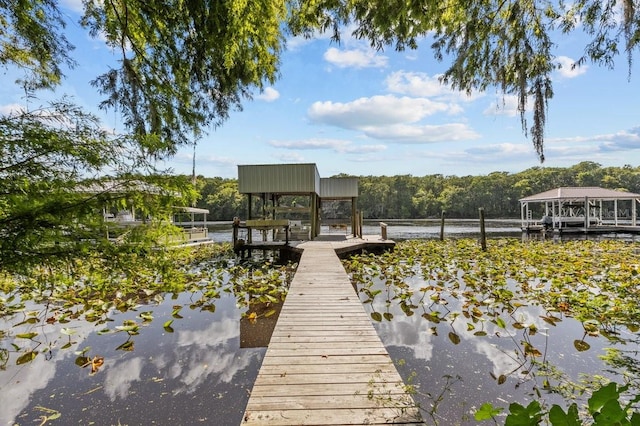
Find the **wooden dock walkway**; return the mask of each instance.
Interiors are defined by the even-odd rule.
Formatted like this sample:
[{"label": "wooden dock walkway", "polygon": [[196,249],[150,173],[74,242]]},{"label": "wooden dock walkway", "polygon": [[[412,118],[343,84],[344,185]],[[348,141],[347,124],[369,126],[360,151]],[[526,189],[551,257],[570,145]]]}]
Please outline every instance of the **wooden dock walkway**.
[{"label": "wooden dock walkway", "polygon": [[411,396],[406,393],[404,384],[362,305],[335,251],[335,244],[330,242],[306,242],[300,246],[304,250],[247,405],[243,419],[243,425],[321,425],[422,424],[420,413]]}]

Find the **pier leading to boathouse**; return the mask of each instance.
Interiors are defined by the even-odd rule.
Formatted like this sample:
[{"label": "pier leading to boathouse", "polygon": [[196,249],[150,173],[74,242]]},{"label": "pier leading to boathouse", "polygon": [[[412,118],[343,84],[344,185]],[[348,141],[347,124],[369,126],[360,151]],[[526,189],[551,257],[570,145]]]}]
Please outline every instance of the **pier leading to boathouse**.
[{"label": "pier leading to boathouse", "polygon": [[281,311],[243,417],[243,425],[325,425],[422,424],[420,412],[375,330],[350,281],[336,252],[348,249],[353,242],[344,241],[308,241],[297,246],[303,250],[300,261]]}]

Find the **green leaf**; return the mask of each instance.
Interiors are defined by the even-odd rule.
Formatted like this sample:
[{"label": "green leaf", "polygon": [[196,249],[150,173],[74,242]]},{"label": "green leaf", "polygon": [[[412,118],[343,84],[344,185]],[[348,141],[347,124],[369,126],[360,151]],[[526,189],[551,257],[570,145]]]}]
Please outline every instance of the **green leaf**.
[{"label": "green leaf", "polygon": [[16,365],[22,365],[28,363],[32,361],[36,358],[38,352],[30,351],[20,356],[16,361]]},{"label": "green leaf", "polygon": [[583,352],[588,350],[590,349],[590,345],[583,340],[574,340],[574,346],[579,352]]},{"label": "green leaf", "polygon": [[617,401],[620,395],[617,389],[617,385],[614,381],[608,384],[595,391],[589,399],[588,402],[589,411],[592,415],[600,412],[603,408],[609,401],[613,400]]},{"label": "green leaf", "polygon": [[578,409],[577,404],[573,403],[569,408],[566,414],[559,405],[554,405],[551,409],[549,413],[549,420],[553,426],[581,426],[582,422],[579,417]]},{"label": "green leaf", "polygon": [[84,367],[91,362],[91,359],[89,357],[83,356],[77,356],[74,362],[77,366],[82,367]]},{"label": "green leaf", "polygon": [[69,336],[76,334],[76,331],[70,328],[63,328],[59,331],[63,334]]},{"label": "green leaf", "polygon": [[522,405],[515,403],[510,404],[509,409],[510,413],[505,420],[505,426],[529,426],[536,425],[542,420],[542,414],[541,407],[538,401],[532,401],[527,407],[523,407]]},{"label": "green leaf", "polygon": [[127,341],[117,347],[116,350],[131,351],[133,351],[134,347],[134,342],[130,340],[127,340]]},{"label": "green leaf", "polygon": [[382,318],[382,314],[378,312],[372,312],[371,315],[371,317],[374,321],[381,322],[383,317]]},{"label": "green leaf", "polygon": [[15,338],[31,339],[39,334],[36,332],[28,332],[30,333],[26,333],[16,334]]},{"label": "green leaf", "polygon": [[490,403],[484,403],[474,414],[474,418],[476,421],[480,421],[492,419],[503,411],[503,408],[499,407],[495,407]]},{"label": "green leaf", "polygon": [[80,351],[76,351],[74,354],[79,356],[82,355],[86,354],[91,348],[92,347],[88,346],[86,347]]},{"label": "green leaf", "polygon": [[148,322],[153,320],[153,316],[151,311],[140,312],[139,316],[143,321]]}]

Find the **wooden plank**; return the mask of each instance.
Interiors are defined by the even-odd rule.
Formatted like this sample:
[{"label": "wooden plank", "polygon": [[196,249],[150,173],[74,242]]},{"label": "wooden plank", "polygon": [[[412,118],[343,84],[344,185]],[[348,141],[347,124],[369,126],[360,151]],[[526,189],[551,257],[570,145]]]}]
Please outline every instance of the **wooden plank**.
[{"label": "wooden plank", "polygon": [[[345,395],[317,395],[303,396],[293,399],[282,398],[281,396],[264,396],[255,398],[253,409],[258,411],[267,410],[290,410],[303,409],[318,410],[323,409],[329,406],[335,409],[341,410],[342,409],[369,408],[371,404],[370,399],[376,397],[365,394],[349,394]],[[412,403],[411,399],[398,395],[398,403],[408,406]]]},{"label": "wooden plank", "polygon": [[[270,375],[281,375],[285,374],[290,376],[300,374],[321,374],[327,372],[327,366],[322,364],[287,364],[285,365],[266,365],[261,367],[261,374]],[[394,365],[390,362],[385,363],[367,364],[343,364],[331,365],[331,374],[345,375],[351,373],[370,373],[373,371],[394,374],[396,371]]]},{"label": "wooden plank", "polygon": [[[257,398],[261,397],[282,398],[286,395],[294,395],[295,397],[318,396],[345,396],[362,394],[362,383],[347,383],[343,384],[339,387],[332,386],[327,384],[304,384],[297,384],[284,387],[280,385],[263,385],[255,386],[252,391],[251,396]],[[395,395],[404,396],[406,393],[403,386],[393,385],[389,385],[377,395]],[[366,395],[369,395],[369,390],[367,390]],[[372,391],[371,395],[376,395]]]},{"label": "wooden plank", "polygon": [[375,383],[402,383],[400,378],[397,374],[397,370],[392,373],[380,371],[364,372],[338,374],[328,373],[323,374],[319,373],[315,374],[288,374],[284,370],[280,375],[263,374],[261,373],[259,385],[279,385],[283,386],[291,384],[295,384],[303,382],[307,384],[333,384],[356,383],[362,383],[366,386]]},{"label": "wooden plank", "polygon": [[304,244],[304,250],[287,297],[284,303],[245,411],[243,425],[372,424],[420,424],[420,413],[412,398],[406,391],[401,378],[376,332],[331,244],[309,242]]},{"label": "wooden plank", "polygon": [[350,330],[358,331],[356,330],[364,331],[368,330],[371,326],[361,325],[351,325],[339,326],[337,325],[330,329],[326,326],[320,325],[311,325],[303,324],[295,325],[284,325],[280,328],[276,328],[275,332],[282,333],[291,332],[295,332],[301,330],[305,330],[310,332],[315,331],[334,331],[337,333],[341,331]]},{"label": "wooden plank", "polygon": [[272,425],[353,425],[396,424],[416,424],[420,419],[419,413],[416,413],[416,409],[408,409],[399,407],[385,408],[355,408],[339,409],[331,408],[311,410],[306,409],[298,410],[276,410],[260,411],[252,410],[245,413],[243,424]]},{"label": "wooden plank", "polygon": [[387,353],[382,355],[378,355],[342,356],[338,355],[324,356],[311,356],[303,355],[284,357],[271,356],[263,360],[262,366],[275,365],[281,365],[285,364],[290,365],[300,364],[315,365],[332,366],[339,366],[339,364],[378,364],[386,362],[391,362],[390,356]]},{"label": "wooden plank", "polygon": [[380,339],[376,336],[372,335],[365,336],[361,335],[357,336],[349,335],[337,335],[333,334],[322,336],[296,336],[298,335],[290,336],[272,336],[270,340],[271,343],[321,343],[325,344],[328,343],[347,342],[351,343],[356,342],[372,342],[376,343]]},{"label": "wooden plank", "polygon": [[385,347],[373,348],[342,348],[333,350],[329,347],[325,348],[307,349],[280,349],[272,348],[271,344],[265,356],[297,356],[303,353],[310,356],[324,356],[347,355],[383,355],[387,353]]}]

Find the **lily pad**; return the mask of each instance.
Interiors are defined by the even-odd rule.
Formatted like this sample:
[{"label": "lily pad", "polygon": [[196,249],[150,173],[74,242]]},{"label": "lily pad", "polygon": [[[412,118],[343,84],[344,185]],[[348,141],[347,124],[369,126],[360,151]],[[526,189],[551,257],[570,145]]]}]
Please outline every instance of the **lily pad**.
[{"label": "lily pad", "polygon": [[590,349],[590,345],[583,340],[574,340],[574,346],[579,352],[583,352],[588,350]]},{"label": "lily pad", "polygon": [[34,351],[30,351],[20,356],[16,361],[16,365],[21,365],[26,364],[32,361],[36,358],[37,354],[38,353]]}]

